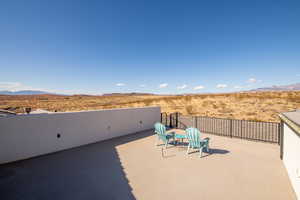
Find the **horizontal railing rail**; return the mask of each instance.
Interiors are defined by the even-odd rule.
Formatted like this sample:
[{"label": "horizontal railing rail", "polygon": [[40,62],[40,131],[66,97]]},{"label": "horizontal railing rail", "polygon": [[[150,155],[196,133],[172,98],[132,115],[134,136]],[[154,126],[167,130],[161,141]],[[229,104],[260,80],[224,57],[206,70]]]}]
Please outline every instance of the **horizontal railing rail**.
[{"label": "horizontal railing rail", "polygon": [[184,116],[179,113],[172,113],[168,115],[166,113],[162,113],[162,120],[161,122],[170,127],[173,128],[185,129],[189,127],[196,127],[201,131],[205,133],[213,134],[223,136],[245,139],[250,140],[260,141],[274,143],[280,143],[281,128],[281,124],[274,122],[265,122],[249,120],[243,120],[222,118],[218,118],[202,116]]}]

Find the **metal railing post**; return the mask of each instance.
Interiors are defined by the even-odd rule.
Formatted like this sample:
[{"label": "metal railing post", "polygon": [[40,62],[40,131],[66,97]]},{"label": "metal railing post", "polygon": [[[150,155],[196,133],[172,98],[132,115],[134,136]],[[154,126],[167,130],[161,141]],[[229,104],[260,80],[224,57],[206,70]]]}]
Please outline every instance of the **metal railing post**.
[{"label": "metal railing post", "polygon": [[176,112],[176,128],[178,128],[178,126],[179,114],[180,113]]},{"label": "metal railing post", "polygon": [[282,119],[278,125],[278,145],[281,145],[281,139],[283,131],[283,124]]},{"label": "metal railing post", "polygon": [[281,121],[279,126],[280,126],[279,136],[280,134],[279,138],[280,152],[280,157],[281,161],[283,158],[284,148],[283,144],[284,145],[283,141],[284,133],[284,124],[282,120]]},{"label": "metal railing post", "polygon": [[232,138],[233,124],[233,119],[230,119],[230,137]]}]

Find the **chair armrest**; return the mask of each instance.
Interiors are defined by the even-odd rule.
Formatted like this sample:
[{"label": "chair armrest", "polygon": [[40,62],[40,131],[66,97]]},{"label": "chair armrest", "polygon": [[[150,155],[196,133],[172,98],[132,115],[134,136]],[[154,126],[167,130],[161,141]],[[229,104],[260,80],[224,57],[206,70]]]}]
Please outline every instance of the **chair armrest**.
[{"label": "chair armrest", "polygon": [[187,138],[186,135],[182,134],[176,134],[175,132],[175,138],[178,139],[183,139]]},{"label": "chair armrest", "polygon": [[169,138],[174,138],[175,136],[175,132],[168,132],[170,133],[166,133],[166,137]]},{"label": "chair armrest", "polygon": [[200,141],[203,145],[208,145],[210,138],[205,138]]},{"label": "chair armrest", "polygon": [[175,132],[167,132],[166,135],[175,135]]}]

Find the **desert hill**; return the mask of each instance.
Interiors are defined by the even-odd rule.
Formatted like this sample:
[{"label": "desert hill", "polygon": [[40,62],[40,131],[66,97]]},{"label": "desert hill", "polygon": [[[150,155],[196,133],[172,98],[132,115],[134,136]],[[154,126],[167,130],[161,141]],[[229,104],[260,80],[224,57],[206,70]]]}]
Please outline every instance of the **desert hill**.
[{"label": "desert hill", "polygon": [[274,91],[255,92],[234,93],[214,94],[179,95],[174,96],[144,95],[123,95],[99,96],[77,95],[70,96],[58,95],[0,95],[0,109],[5,109],[18,112],[24,112],[24,107],[30,107],[34,110],[41,109],[52,111],[70,111],[91,110],[132,107],[155,106],[161,106],[163,112],[171,113],[174,112],[180,112],[186,115],[194,115],[215,117],[241,119],[263,121],[278,121],[278,113],[283,112],[300,109],[300,91],[286,91],[282,92]]}]

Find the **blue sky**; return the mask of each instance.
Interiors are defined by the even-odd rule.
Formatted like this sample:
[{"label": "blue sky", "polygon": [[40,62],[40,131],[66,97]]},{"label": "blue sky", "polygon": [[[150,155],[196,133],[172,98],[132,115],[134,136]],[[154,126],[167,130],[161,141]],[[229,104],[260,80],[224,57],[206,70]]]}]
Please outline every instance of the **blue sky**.
[{"label": "blue sky", "polygon": [[70,94],[77,93],[97,94],[113,92],[150,92],[157,93],[226,92],[251,89],[264,86],[279,85],[300,82],[300,1],[240,1],[154,1],[124,1],[120,0],[96,1],[53,1],[34,0],[20,1],[1,1],[0,12],[0,90],[40,89],[53,92]]}]

